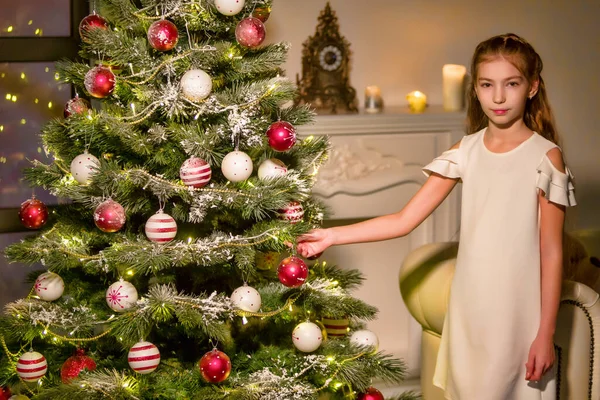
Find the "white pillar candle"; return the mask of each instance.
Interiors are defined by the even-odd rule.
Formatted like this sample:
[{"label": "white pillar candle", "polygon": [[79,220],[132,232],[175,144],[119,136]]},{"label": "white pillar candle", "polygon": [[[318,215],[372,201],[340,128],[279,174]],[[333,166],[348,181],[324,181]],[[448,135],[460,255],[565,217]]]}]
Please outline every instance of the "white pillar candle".
[{"label": "white pillar candle", "polygon": [[383,106],[383,101],[381,95],[381,89],[377,86],[367,86],[365,90],[365,111],[368,113],[377,113],[381,111]]},{"label": "white pillar candle", "polygon": [[458,111],[463,109],[464,105],[465,92],[464,81],[466,73],[466,67],[462,65],[448,64],[443,66],[443,106],[446,111]]}]

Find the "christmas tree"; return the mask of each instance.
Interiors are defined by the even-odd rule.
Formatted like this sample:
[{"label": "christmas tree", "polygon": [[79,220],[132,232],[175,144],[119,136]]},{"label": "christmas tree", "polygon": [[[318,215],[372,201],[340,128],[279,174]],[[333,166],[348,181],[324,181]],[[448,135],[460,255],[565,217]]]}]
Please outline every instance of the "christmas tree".
[{"label": "christmas tree", "polygon": [[31,275],[32,291],[27,297],[8,304],[0,323],[0,338],[3,350],[0,368],[0,384],[27,399],[255,399],[384,398],[372,385],[373,381],[400,382],[406,369],[402,362],[378,350],[376,334],[364,329],[364,322],[376,316],[376,309],[351,296],[351,290],[363,281],[358,271],[341,269],[322,260],[303,260],[292,253],[296,237],[319,225],[326,214],[324,206],[311,197],[311,188],[330,148],[327,137],[296,137],[295,127],[312,121],[314,114],[308,106],[292,106],[296,90],[280,70],[290,45],[283,43],[265,45],[265,22],[271,13],[271,0],[101,0],[80,25],[82,61],[64,60],[56,64],[60,78],[80,92],[65,107],[65,117],[48,122],[40,136],[51,163],[34,162],[23,174],[32,187],[42,187],[68,202],[50,210],[35,197],[23,203],[19,214],[24,225],[40,232],[4,250],[11,262],[43,265],[47,271]]}]

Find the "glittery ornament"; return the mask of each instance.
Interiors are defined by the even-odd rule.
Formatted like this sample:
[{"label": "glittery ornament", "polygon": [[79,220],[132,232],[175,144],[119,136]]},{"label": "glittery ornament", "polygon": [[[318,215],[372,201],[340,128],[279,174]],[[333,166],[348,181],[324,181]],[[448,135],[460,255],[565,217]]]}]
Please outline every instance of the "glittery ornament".
[{"label": "glittery ornament", "polygon": [[350,337],[350,343],[359,346],[364,346],[373,347],[375,351],[378,347],[379,343],[377,335],[373,332],[369,330],[359,330],[352,333]]},{"label": "glittery ornament", "polygon": [[5,387],[0,388],[0,400],[9,400],[9,399],[11,396],[11,392],[9,387],[7,386],[3,386]]},{"label": "glittery ornament", "polygon": [[251,158],[246,153],[239,151],[234,151],[227,154],[223,159],[221,165],[221,171],[226,178],[232,182],[240,182],[246,180],[252,174],[253,168],[253,164]]},{"label": "glittery ornament", "polygon": [[23,226],[29,229],[38,229],[42,227],[47,222],[48,218],[48,210],[45,204],[40,200],[32,196],[32,198],[27,200],[21,204],[19,212],[19,218]]},{"label": "glittery ornament", "polygon": [[96,363],[93,359],[86,355],[84,349],[77,349],[74,355],[68,358],[63,364],[61,368],[61,379],[63,383],[67,384],[72,380],[78,377],[80,373],[84,370],[92,371],[96,369]]},{"label": "glittery ornament", "polygon": [[250,286],[244,285],[234,290],[230,297],[231,300],[234,306],[244,311],[252,312],[256,312],[260,310],[261,304],[261,298],[260,294],[257,290]]},{"label": "glittery ornament", "polygon": [[231,371],[231,363],[229,357],[224,353],[218,350],[214,349],[203,356],[199,362],[199,366],[202,377],[208,382],[213,383],[217,383],[225,381],[228,377]]},{"label": "glittery ornament", "polygon": [[294,256],[290,256],[281,261],[278,268],[278,278],[282,284],[288,287],[298,287],[305,283],[308,276],[308,268],[304,261],[298,257]]},{"label": "glittery ornament", "polygon": [[97,227],[104,232],[108,232],[109,233],[118,231],[123,227],[126,221],[125,211],[121,205],[111,199],[108,199],[100,204],[96,209],[94,213],[94,221]]},{"label": "glittery ornament", "polygon": [[160,360],[160,353],[157,347],[152,343],[145,341],[140,341],[131,348],[128,354],[128,362],[131,368],[136,372],[142,374],[147,374],[153,372],[159,366]]},{"label": "glittery ornament", "polygon": [[304,215],[304,211],[302,206],[298,201],[293,201],[283,208],[278,210],[277,217],[282,220],[286,221],[292,224],[297,223],[301,221]]},{"label": "glittery ornament", "polygon": [[322,322],[325,328],[327,335],[334,338],[344,337],[347,335],[349,324],[349,319],[345,318],[322,317]]},{"label": "glittery ornament", "polygon": [[79,35],[83,41],[90,41],[86,37],[85,33],[95,28],[108,29],[108,22],[104,18],[94,13],[89,15],[82,19],[79,25]]},{"label": "glittery ornament", "polygon": [[130,283],[121,279],[110,286],[106,293],[106,300],[109,307],[113,310],[118,312],[122,312],[126,311],[134,306],[138,299],[138,294],[136,288]]},{"label": "glittery ornament", "polygon": [[22,380],[26,382],[36,382],[46,374],[47,370],[47,362],[43,355],[34,351],[30,351],[23,354],[19,359],[16,365],[16,369],[17,373]]},{"label": "glittery ornament", "polygon": [[279,263],[280,254],[276,252],[261,252],[257,251],[255,255],[255,260],[256,268],[262,270],[268,270],[277,268]]},{"label": "glittery ornament", "polygon": [[266,30],[261,20],[253,17],[248,17],[240,21],[236,27],[235,34],[237,42],[242,46],[249,48],[254,48],[259,46],[264,40],[266,36]]},{"label": "glittery ornament", "polygon": [[292,333],[292,340],[295,347],[302,352],[312,352],[319,348],[323,340],[323,334],[319,326],[311,322],[303,322],[296,326]]},{"label": "glittery ornament", "polygon": [[286,175],[288,170],[286,165],[280,160],[275,158],[271,158],[263,161],[260,165],[257,172],[259,179],[264,180],[275,178]]},{"label": "glittery ornament", "polygon": [[214,3],[219,13],[228,16],[236,15],[243,9],[245,4],[245,0],[215,0]]},{"label": "glittery ornament", "polygon": [[116,80],[114,73],[109,68],[102,66],[97,66],[90,69],[86,74],[84,78],[84,85],[88,93],[92,96],[98,98],[104,98],[110,95],[114,91]]},{"label": "glittery ornament", "polygon": [[207,185],[211,178],[212,173],[210,165],[204,160],[193,156],[184,162],[180,168],[180,176],[184,184],[196,188],[201,188]]},{"label": "glittery ornament", "polygon": [[175,24],[167,20],[159,20],[152,23],[149,28],[147,34],[148,41],[153,48],[160,51],[168,51],[174,48],[178,41],[178,30]]},{"label": "glittery ornament", "polygon": [[264,23],[267,21],[270,16],[271,11],[271,7],[267,6],[262,6],[264,7],[257,7],[253,10],[252,15],[254,17],[260,20]]},{"label": "glittery ornament", "polygon": [[184,97],[192,101],[200,101],[208,97],[212,89],[212,77],[204,71],[200,69],[193,69],[188,71],[181,77],[181,89]]},{"label": "glittery ornament", "polygon": [[76,96],[68,101],[65,105],[63,114],[65,118],[67,118],[74,114],[81,115],[87,113],[91,109],[91,105],[88,100]]},{"label": "glittery ornament", "polygon": [[274,150],[282,152],[286,151],[292,148],[296,142],[296,132],[294,126],[288,122],[284,121],[277,121],[270,125],[266,133],[268,140],[269,146]]},{"label": "glittery ornament", "polygon": [[369,387],[365,392],[358,395],[357,400],[384,400],[384,396],[383,395],[380,391],[375,388],[371,387]]},{"label": "glittery ornament", "polygon": [[64,291],[64,282],[62,278],[57,274],[52,272],[45,272],[38,276],[38,278],[36,279],[34,287],[36,295],[41,299],[47,301],[53,301],[61,297]]},{"label": "glittery ornament", "polygon": [[99,160],[94,156],[86,151],[84,153],[77,156],[73,159],[70,165],[70,171],[74,179],[81,184],[87,184],[93,174],[97,172],[97,168],[99,168],[100,164]]},{"label": "glittery ornament", "polygon": [[167,243],[174,239],[177,233],[177,224],[174,218],[160,210],[158,212],[149,218],[145,225],[145,233],[149,240],[159,243]]}]

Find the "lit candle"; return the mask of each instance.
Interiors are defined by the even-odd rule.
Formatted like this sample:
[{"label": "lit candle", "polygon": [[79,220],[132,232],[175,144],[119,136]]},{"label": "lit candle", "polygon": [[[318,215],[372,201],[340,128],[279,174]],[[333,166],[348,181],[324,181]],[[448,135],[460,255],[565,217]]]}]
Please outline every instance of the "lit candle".
[{"label": "lit candle", "polygon": [[408,101],[410,110],[415,113],[422,113],[425,109],[427,105],[427,98],[425,94],[419,91],[414,91],[409,93],[406,97]]},{"label": "lit candle", "polygon": [[466,67],[462,65],[448,64],[443,66],[442,74],[443,72],[443,106],[446,111],[455,111],[462,110],[464,106],[465,90],[464,82],[466,73]]},{"label": "lit candle", "polygon": [[365,111],[368,113],[377,113],[381,111],[383,106],[383,101],[381,95],[381,89],[377,86],[367,86],[365,90]]}]

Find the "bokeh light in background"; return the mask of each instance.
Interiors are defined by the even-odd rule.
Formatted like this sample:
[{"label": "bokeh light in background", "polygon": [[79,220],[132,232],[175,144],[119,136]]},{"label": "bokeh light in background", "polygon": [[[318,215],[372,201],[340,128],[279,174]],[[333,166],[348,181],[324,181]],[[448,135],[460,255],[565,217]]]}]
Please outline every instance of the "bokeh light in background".
[{"label": "bokeh light in background", "polygon": [[[22,169],[31,166],[28,160],[37,159],[43,162],[48,162],[39,135],[43,127],[51,118],[62,117],[65,103],[71,98],[71,86],[58,83],[53,62],[41,63],[0,63],[0,208],[17,207],[31,196],[33,190],[23,180]],[[57,199],[37,188],[34,193],[48,205],[57,203]]]},{"label": "bokeh light in background", "polygon": [[66,37],[70,36],[70,0],[0,0],[0,37],[33,37],[37,36],[54,37]]}]

